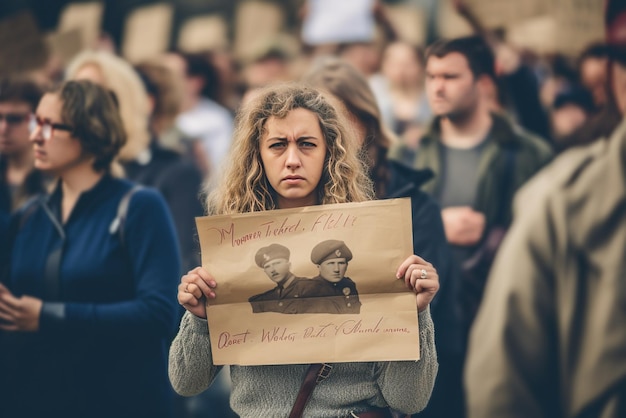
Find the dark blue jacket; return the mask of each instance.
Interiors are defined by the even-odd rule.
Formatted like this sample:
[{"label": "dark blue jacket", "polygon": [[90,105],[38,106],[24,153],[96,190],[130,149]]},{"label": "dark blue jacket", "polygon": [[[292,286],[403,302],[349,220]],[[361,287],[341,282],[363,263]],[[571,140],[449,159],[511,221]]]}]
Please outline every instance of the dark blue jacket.
[{"label": "dark blue jacket", "polygon": [[420,190],[421,185],[432,178],[433,174],[431,170],[416,170],[389,159],[388,164],[390,178],[386,186],[387,198],[411,197],[413,232],[413,245],[414,253],[434,265],[439,276],[440,288],[432,302],[430,307],[435,329],[435,338],[438,356],[453,355],[457,356],[462,352],[460,326],[458,309],[455,297],[457,290],[457,284],[456,271],[451,258],[451,251],[445,235],[440,207],[431,196]]},{"label": "dark blue jacket", "polygon": [[[19,229],[13,245],[8,285],[15,295],[32,295],[44,301],[38,333],[3,332],[0,337],[0,415],[6,418],[43,416],[84,417],[171,417],[171,392],[167,375],[167,350],[176,328],[177,314],[176,297],[180,260],[174,227],[163,198],[153,189],[140,189],[131,198],[123,235],[109,233],[109,226],[116,216],[120,200],[132,186],[130,182],[105,176],[93,188],[81,195],[65,225],[59,223],[61,188],[41,201]],[[54,262],[55,253],[61,258],[59,263]]]}]

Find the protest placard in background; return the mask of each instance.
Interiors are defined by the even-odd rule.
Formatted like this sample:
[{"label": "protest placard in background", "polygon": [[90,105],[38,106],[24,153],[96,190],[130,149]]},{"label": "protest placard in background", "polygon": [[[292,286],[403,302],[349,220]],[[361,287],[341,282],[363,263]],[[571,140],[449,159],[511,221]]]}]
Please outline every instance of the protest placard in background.
[{"label": "protest placard in background", "polygon": [[173,8],[172,4],[160,3],[138,8],[131,13],[126,20],[122,48],[122,54],[130,63],[137,63],[147,59],[153,58],[168,49],[172,24]]},{"label": "protest placard in background", "polygon": [[[57,29],[57,33],[62,34],[76,30],[80,31],[80,49],[91,48],[95,46],[97,40],[100,35],[103,12],[103,6],[102,2],[96,2],[76,3],[71,3],[66,6],[61,13]],[[62,35],[65,36],[73,36],[71,35]]]},{"label": "protest placard in background", "polygon": [[604,40],[604,2],[597,0],[552,0],[555,4],[556,9],[554,13],[557,17],[557,31],[556,49],[560,52],[571,55],[576,55],[591,43]]},{"label": "protest placard in background", "polygon": [[[576,56],[586,47],[594,42],[602,41],[604,34],[603,14],[604,10],[603,2],[598,0],[537,0],[520,2],[516,0],[464,0],[465,4],[485,27],[490,29],[501,28],[505,29],[506,39],[514,45],[532,50],[538,53],[561,53],[567,55]],[[450,38],[469,35],[474,32],[465,19],[457,13],[453,6],[453,0],[447,0],[439,3],[438,25],[440,36]]]},{"label": "protest placard in background", "polygon": [[36,21],[31,13],[24,11],[12,15],[5,18],[0,21],[0,74],[14,74],[41,68],[47,61],[49,53],[46,43],[38,28]]},{"label": "protest placard in background", "polygon": [[[463,4],[478,18],[483,26],[491,29],[505,27],[550,13],[554,10],[553,0],[527,0],[523,1],[515,0],[462,0]],[[454,0],[443,0],[438,2],[438,12],[437,23],[440,36],[450,38],[472,34],[472,29],[466,21],[456,10],[454,6]]]},{"label": "protest placard in background", "polygon": [[178,37],[178,48],[182,51],[193,53],[225,48],[228,46],[228,27],[226,22],[222,16],[215,14],[209,14],[202,16],[197,16],[184,22],[180,29]]},{"label": "protest placard in background", "polygon": [[595,42],[602,42],[604,38],[603,7],[601,2],[593,0],[552,0],[554,9],[551,14],[540,16],[513,24],[507,27],[507,41],[517,46],[527,48],[541,54],[548,53],[559,53],[576,57],[585,48]]},{"label": "protest placard in background", "polygon": [[516,0],[462,0],[478,16],[480,16],[481,20],[486,27],[492,28],[503,27],[515,22],[523,21],[538,16],[551,13],[554,9],[553,0],[526,0],[522,1]]},{"label": "protest placard in background", "polygon": [[[398,267],[412,252],[410,199],[395,199],[368,202],[317,206],[286,210],[278,210],[235,215],[196,218],[202,253],[202,264],[217,280],[217,297],[208,304],[207,313],[214,363],[246,365],[336,362],[415,360],[419,359],[419,337],[415,296],[395,274]],[[288,249],[292,274],[307,281],[319,274],[318,268],[312,261],[312,248],[328,240],[342,240],[352,254],[345,275],[354,282],[355,289],[342,289],[345,297],[353,301],[357,295],[361,305],[355,313],[298,313],[298,308],[312,302],[322,304],[324,297],[280,299],[279,303],[291,303],[292,313],[254,312],[250,298],[276,288],[276,284],[257,263],[258,257],[273,255],[266,249],[275,243]],[[344,247],[334,255],[346,254]]]},{"label": "protest placard in background", "polygon": [[506,39],[513,45],[519,47],[528,48],[540,54],[548,54],[556,52],[557,48],[557,19],[551,15],[537,17],[508,26],[506,32]]},{"label": "protest placard in background", "polygon": [[234,21],[235,34],[234,39],[234,51],[236,56],[244,60],[255,53],[261,45],[267,44],[269,40],[273,39],[284,29],[285,19],[284,13],[277,4],[260,1],[246,1],[238,3]]},{"label": "protest placard in background", "polygon": [[451,0],[442,0],[438,2],[437,21],[437,25],[438,35],[443,38],[454,38],[473,34],[473,30],[467,21],[460,15],[457,12],[454,8]]},{"label": "protest placard in background", "polygon": [[52,55],[61,61],[62,65],[65,66],[79,53],[83,50],[83,36],[81,31],[78,27],[74,29],[61,32],[54,32],[47,35],[46,40]]},{"label": "protest placard in background", "polygon": [[401,4],[390,5],[387,10],[390,20],[398,32],[399,37],[403,40],[409,42],[414,45],[424,45],[426,41],[427,22],[425,14],[423,9],[409,4]]},{"label": "protest placard in background", "polygon": [[325,0],[306,0],[306,13],[302,26],[302,39],[305,44],[312,45],[318,45],[355,42],[369,42],[374,40],[376,24],[373,14],[374,0],[353,0],[347,1]]}]

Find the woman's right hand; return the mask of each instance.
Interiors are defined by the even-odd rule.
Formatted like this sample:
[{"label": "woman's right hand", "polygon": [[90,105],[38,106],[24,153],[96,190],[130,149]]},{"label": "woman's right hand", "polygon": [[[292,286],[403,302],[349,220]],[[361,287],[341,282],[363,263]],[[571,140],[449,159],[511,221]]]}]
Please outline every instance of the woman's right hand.
[{"label": "woman's right hand", "polygon": [[213,277],[207,271],[201,267],[197,267],[181,277],[181,282],[178,287],[178,302],[188,311],[200,318],[206,318],[206,299],[214,299],[216,296],[214,290],[217,284]]}]

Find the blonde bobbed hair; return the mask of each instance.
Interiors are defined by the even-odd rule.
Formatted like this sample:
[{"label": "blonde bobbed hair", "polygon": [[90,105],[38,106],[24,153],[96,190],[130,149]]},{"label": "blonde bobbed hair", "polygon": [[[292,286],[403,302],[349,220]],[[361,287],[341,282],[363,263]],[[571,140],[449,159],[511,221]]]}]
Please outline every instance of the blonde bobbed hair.
[{"label": "blonde bobbed hair", "polygon": [[317,188],[317,200],[319,204],[358,202],[373,199],[372,185],[366,173],[367,168],[359,157],[358,143],[348,125],[344,115],[333,106],[326,96],[316,89],[302,85],[290,83],[265,88],[257,93],[240,111],[237,116],[231,153],[218,185],[207,198],[207,213],[212,214],[230,214],[277,209],[277,195],[267,179],[260,153],[260,140],[266,133],[266,123],[271,117],[283,119],[294,109],[305,109],[317,115],[327,148],[321,180]]},{"label": "blonde bobbed hair", "polygon": [[104,79],[104,87],[110,89],[115,95],[119,103],[120,113],[127,136],[127,141],[125,145],[120,151],[118,156],[121,161],[129,161],[134,159],[150,145],[150,135],[148,127],[149,119],[149,103],[146,91],[139,76],[130,63],[108,52],[102,51],[84,51],[75,57],[68,66],[66,73],[66,79],[75,79],[78,72],[88,66],[93,66],[99,70]]}]

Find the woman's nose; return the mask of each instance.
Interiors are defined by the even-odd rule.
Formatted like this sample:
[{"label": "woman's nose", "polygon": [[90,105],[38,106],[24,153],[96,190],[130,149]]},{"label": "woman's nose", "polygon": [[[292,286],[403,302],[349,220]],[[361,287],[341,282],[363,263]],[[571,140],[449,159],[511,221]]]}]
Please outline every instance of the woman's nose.
[{"label": "woman's nose", "polygon": [[29,138],[30,141],[33,142],[43,141],[42,129],[41,126],[36,125],[34,128],[31,132]]},{"label": "woman's nose", "polygon": [[297,145],[293,144],[295,145],[291,145],[287,148],[286,155],[286,166],[291,169],[297,168],[301,166],[301,162],[299,152],[297,148]]}]

